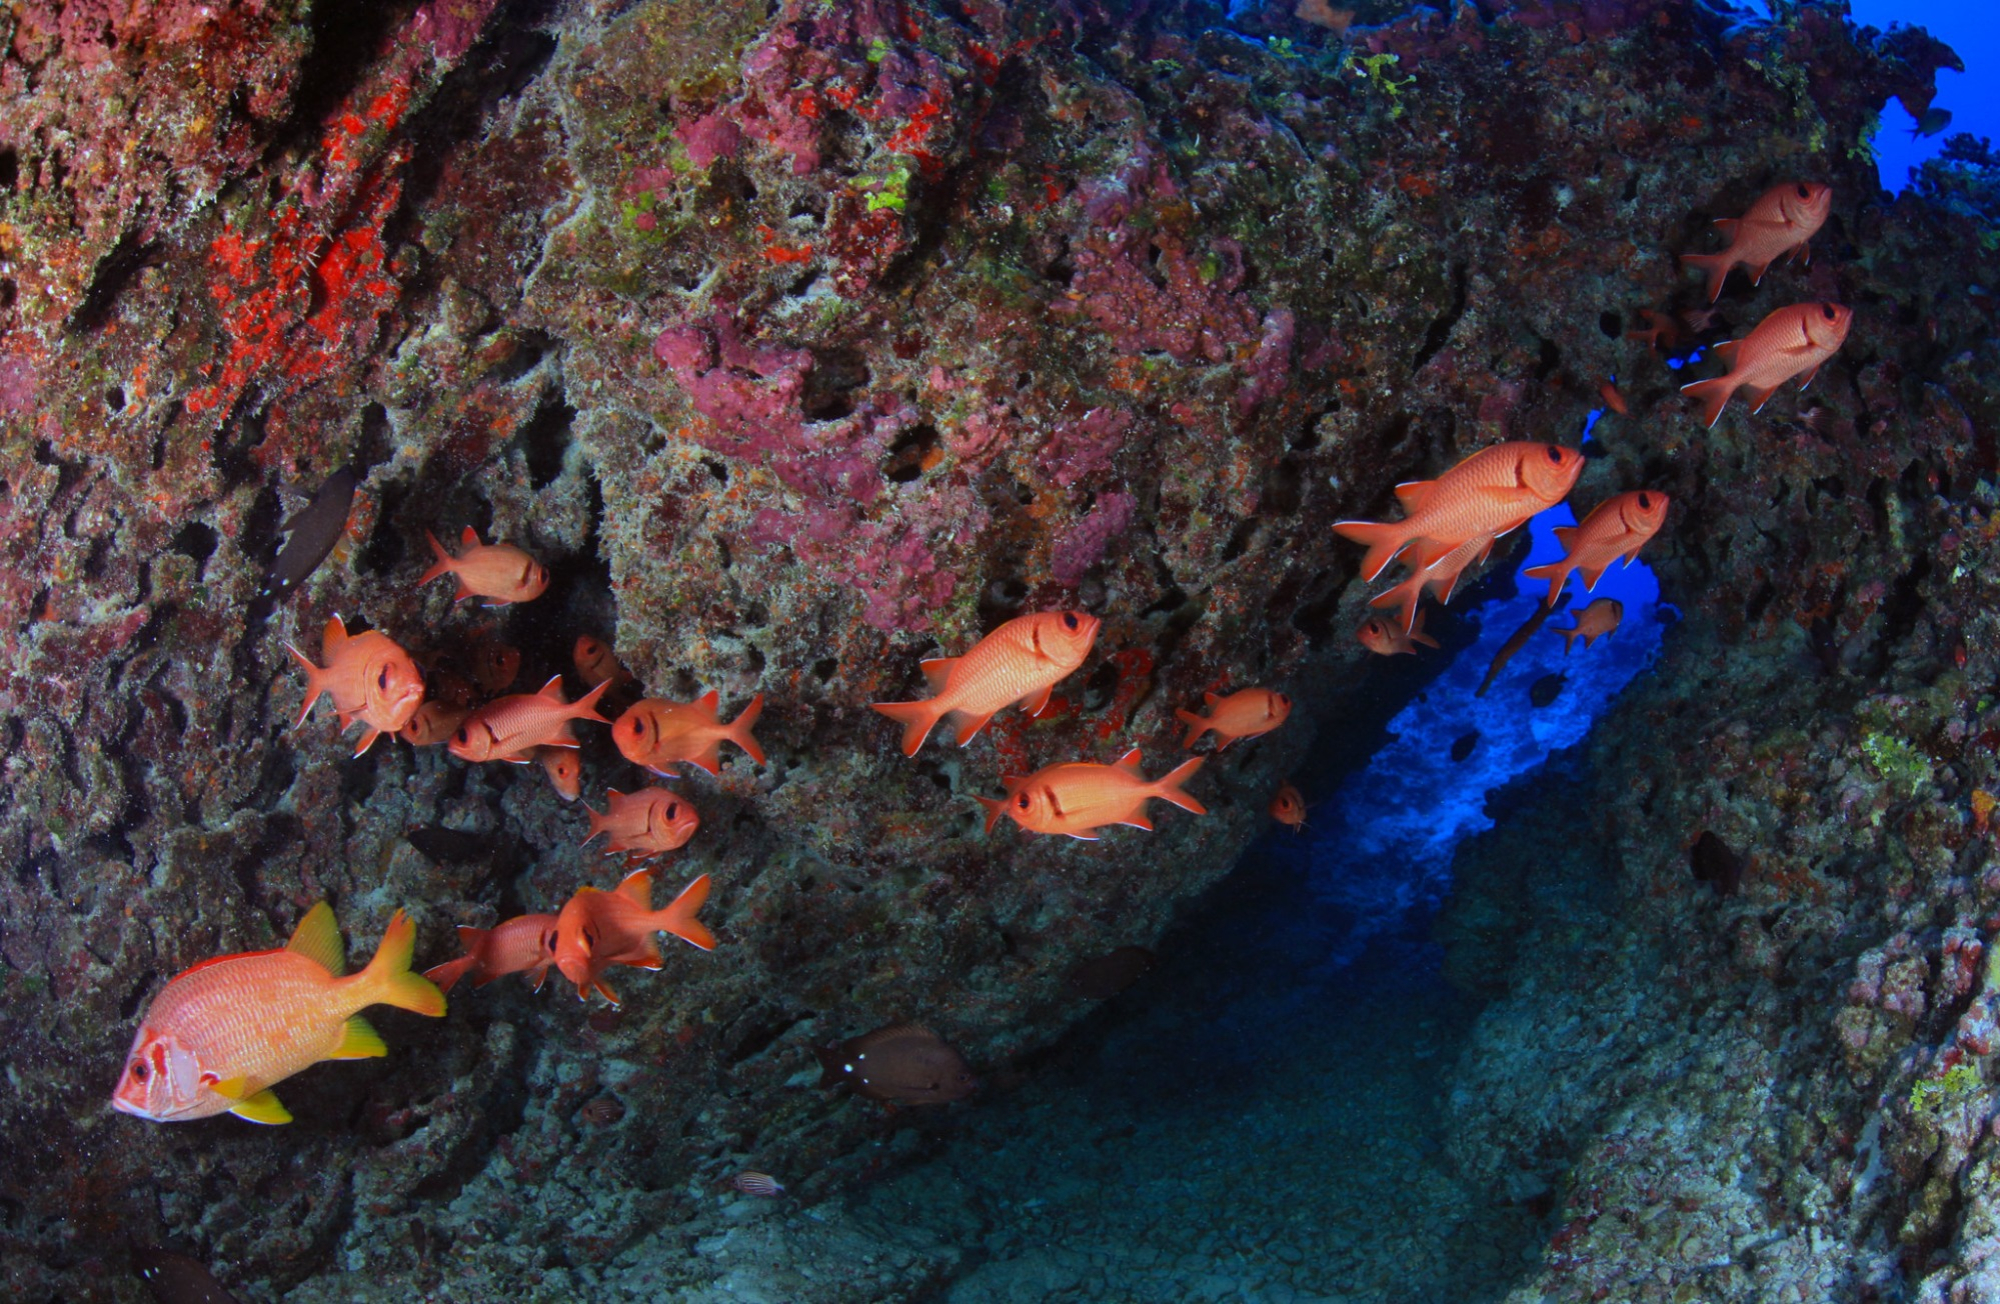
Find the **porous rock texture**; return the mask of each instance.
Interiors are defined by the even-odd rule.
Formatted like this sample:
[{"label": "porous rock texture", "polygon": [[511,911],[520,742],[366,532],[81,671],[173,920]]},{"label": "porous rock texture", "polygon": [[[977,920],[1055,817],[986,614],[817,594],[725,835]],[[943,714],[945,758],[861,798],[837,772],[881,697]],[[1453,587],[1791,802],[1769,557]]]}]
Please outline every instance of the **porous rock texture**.
[{"label": "porous rock texture", "polygon": [[[1508,941],[1510,973],[1560,975],[1575,1057],[1468,1066],[1462,1161],[1563,1203],[1545,1269],[1555,1297],[1868,1245],[1854,1269],[1890,1293],[1949,1263],[1976,1272],[1984,1095],[1910,1085],[1981,1063],[1984,835],[1963,811],[1988,775],[1976,705],[1993,676],[1980,477],[1993,473],[1997,358],[1975,195],[1955,209],[1877,199],[1865,130],[1892,94],[1925,104],[1946,53],[1853,31],[1826,5],[1796,5],[1776,25],[1681,0],[1494,0],[1409,13],[1194,4],[404,0],[374,6],[27,0],[0,13],[0,1272],[11,1298],[140,1298],[124,1246],[166,1240],[211,1263],[245,1298],[654,1298],[723,1270],[693,1253],[717,1183],[746,1163],[790,1173],[811,1200],[949,1124],[813,1090],[809,1047],[897,1018],[921,1019],[991,1073],[1065,1028],[1061,976],[1076,959],[1156,936],[1178,903],[1226,873],[1304,745],[1316,709],[1363,674],[1354,549],[1330,537],[1334,519],[1385,513],[1393,481],[1430,474],[1495,437],[1567,437],[1618,373],[1634,416],[1603,427],[1579,501],[1642,484],[1681,503],[1657,561],[1687,620],[1594,766],[1497,837],[1545,839],[1592,892],[1499,892],[1461,950]],[[416,652],[492,635],[521,647],[525,687],[565,669],[579,632],[612,640],[657,695],[721,691],[726,714],[764,695],[768,762],[682,783],[704,818],[664,885],[714,874],[714,953],[615,978],[615,1014],[510,980],[455,994],[444,1021],[380,1012],[388,1058],[316,1069],[279,1089],[297,1122],[147,1124],[105,1107],[148,998],[169,974],[218,952],[274,946],[313,900],[333,902],[363,953],[397,905],[447,959],[452,925],[553,908],[615,871],[585,850],[582,815],[536,769],[468,765],[396,742],[352,759],[319,718],[292,731],[300,683],[281,644],[316,645],[328,615],[366,620]],[[1694,307],[1676,259],[1768,184],[1809,174],[1835,184],[1840,203],[1810,267],[1737,284],[1709,338],[1799,296],[1841,298],[1861,311],[1814,397],[1702,431],[1642,345],[1619,337],[1640,307]],[[982,833],[973,794],[1006,772],[1137,746],[1158,773],[1176,753],[1175,706],[1268,683],[1302,703],[1300,719],[1207,764],[1207,815],[1093,843]],[[1074,605],[1102,614],[1097,652],[1040,721],[1012,714],[966,751],[897,748],[869,701],[919,696],[922,657],[1025,610]],[[468,524],[528,547],[551,565],[549,594],[527,606],[453,611],[446,586],[415,588],[426,545]],[[343,464],[363,472],[347,540],[287,604],[253,602],[282,518]],[[960,1247],[828,1251],[775,1298],[908,1298],[950,1273]],[[1712,905],[1686,884],[1680,841],[1709,825],[1758,858],[1739,895]],[[1751,1158],[1716,1200],[1646,1182],[1683,1144]],[[1633,1068],[1714,1027],[1703,1089],[1645,1096]],[[1546,1033],[1557,978],[1521,979],[1494,1010]],[[586,798],[637,785],[599,730],[585,738]],[[1882,737],[1945,766],[1896,788],[1866,745]]]}]

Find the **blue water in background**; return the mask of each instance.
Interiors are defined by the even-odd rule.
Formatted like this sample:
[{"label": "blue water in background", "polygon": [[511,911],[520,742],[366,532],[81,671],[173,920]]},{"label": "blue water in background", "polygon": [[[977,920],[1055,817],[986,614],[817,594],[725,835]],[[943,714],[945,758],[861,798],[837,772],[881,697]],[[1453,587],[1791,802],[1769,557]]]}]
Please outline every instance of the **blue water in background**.
[{"label": "blue water in background", "polygon": [[[1324,963],[1349,964],[1379,935],[1421,925],[1449,893],[1451,855],[1461,839],[1493,825],[1485,810],[1487,795],[1543,763],[1553,751],[1578,744],[1627,683],[1655,659],[1662,637],[1660,590],[1650,568],[1639,562],[1610,569],[1588,595],[1578,574],[1569,578],[1570,605],[1543,625],[1506,665],[1484,697],[1474,696],[1500,646],[1531,616],[1548,591],[1546,580],[1523,580],[1515,597],[1489,600],[1467,614],[1479,629],[1476,641],[1456,654],[1441,675],[1390,721],[1391,740],[1308,817],[1307,836],[1270,838],[1269,851],[1308,879],[1313,895],[1350,922],[1345,936],[1334,938]],[[1566,658],[1555,627],[1572,625],[1572,614],[1597,597],[1617,598],[1625,605],[1621,627],[1586,650],[1580,639]],[[1526,567],[1557,560],[1563,552],[1552,531],[1576,520],[1565,503],[1533,517]],[[1568,677],[1561,694],[1547,708],[1530,706],[1529,686],[1558,670]],[[1452,742],[1475,728],[1481,737],[1466,761],[1452,761]]]}]

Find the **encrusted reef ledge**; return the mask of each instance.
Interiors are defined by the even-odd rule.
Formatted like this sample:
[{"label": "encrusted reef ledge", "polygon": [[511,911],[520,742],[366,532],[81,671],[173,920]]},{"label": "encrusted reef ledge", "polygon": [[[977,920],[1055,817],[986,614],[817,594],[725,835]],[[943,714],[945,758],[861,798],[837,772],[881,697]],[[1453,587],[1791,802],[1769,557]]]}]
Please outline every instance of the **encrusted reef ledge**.
[{"label": "encrusted reef ledge", "polygon": [[[142,1299],[125,1247],[168,1242],[198,1253],[247,1298],[643,1298],[708,1279],[697,1256],[669,1283],[630,1252],[685,1228],[744,1165],[781,1170],[807,1200],[924,1143],[951,1118],[814,1091],[810,1047],[906,1017],[936,1028],[992,1078],[1078,1017],[1061,980],[1077,960],[1158,937],[1178,905],[1225,875],[1332,702],[1363,683],[1357,554],[1328,528],[1498,437],[1571,440],[1615,374],[1632,414],[1603,423],[1578,501],[1650,484],[1684,507],[1656,548],[1665,587],[1686,614],[1657,683],[1623,706],[1568,794],[1596,841],[1532,801],[1506,838],[1549,838],[1604,927],[1510,917],[1518,892],[1476,920],[1477,857],[1459,947],[1512,944],[1519,971],[1625,974],[1574,997],[1587,1023],[1628,992],[1625,1047],[1671,1048],[1710,1018],[1713,1090],[1667,1096],[1683,1122],[1644,1112],[1623,1064],[1589,1059],[1562,1111],[1521,1081],[1518,1056],[1469,1066],[1460,1159],[1559,1207],[1542,1285],[1550,1298],[1639,1298],[1637,1281],[1749,1299],[1780,1243],[1849,1262],[1882,1295],[1981,1271],[1987,1053],[1988,836],[1993,618],[1982,584],[2000,403],[1991,161],[1936,171],[1925,196],[1882,201],[1865,141],[1890,95],[1921,110],[1949,53],[1917,34],[1858,32],[1825,3],[1765,23],[1707,0],[1485,0],[1431,9],[1162,4],[665,0],[400,0],[372,5],[24,0],[0,12],[0,865],[0,1015],[10,1083],[0,1113],[0,1282],[19,1300]],[[578,634],[603,637],[655,696],[764,697],[766,761],[680,781],[703,825],[661,876],[713,875],[717,947],[623,979],[616,1013],[517,983],[457,991],[442,1023],[382,1013],[389,1057],[316,1069],[286,1086],[291,1126],[145,1124],[105,1106],[139,1012],[166,977],[212,954],[277,946],[312,902],[331,897],[357,953],[400,905],[418,919],[423,963],[450,958],[452,925],[557,908],[579,884],[614,881],[542,774],[385,742],[357,760],[324,720],[291,730],[301,685],[286,653],[338,612],[436,660],[493,639],[519,649],[522,691],[566,670]],[[1831,183],[1837,206],[1811,262],[1726,294],[1707,340],[1797,297],[1855,305],[1855,337],[1811,393],[1702,429],[1654,352],[1624,335],[1643,310],[1694,312],[1703,296],[1676,256],[1712,248],[1709,223],[1793,176]],[[1180,751],[1174,708],[1255,683],[1290,693],[1301,720],[1209,760],[1194,788],[1211,812],[1088,843],[980,828],[1002,773],[1142,746],[1153,774]],[[1040,719],[1010,712],[963,752],[937,740],[908,760],[871,702],[920,696],[919,658],[957,652],[1009,616],[1067,606],[1103,618],[1095,652]],[[455,611],[423,539],[468,527],[527,546],[552,572],[535,603]],[[361,486],[331,558],[282,604],[256,600],[285,518],[343,465]],[[1671,1128],[1735,1155],[1754,1126],[1753,1157],[1697,1249],[1703,1196],[1649,1186],[1620,1156]],[[933,1246],[796,1280],[789,1299],[910,1298],[947,1275],[954,1252]],[[1737,896],[1710,905],[1685,882],[1683,841],[1707,827],[1754,861]],[[1518,983],[1490,1016],[1495,1038],[1536,1042],[1549,997]],[[598,729],[582,748],[586,798],[639,781]],[[1612,1240],[1640,1211],[1683,1238]]]}]

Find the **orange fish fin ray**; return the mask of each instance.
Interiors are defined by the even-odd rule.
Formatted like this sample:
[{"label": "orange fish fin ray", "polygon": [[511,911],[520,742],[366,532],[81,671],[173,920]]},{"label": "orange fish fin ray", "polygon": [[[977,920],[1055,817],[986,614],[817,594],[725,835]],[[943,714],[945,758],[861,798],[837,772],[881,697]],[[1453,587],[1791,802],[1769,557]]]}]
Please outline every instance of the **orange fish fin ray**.
[{"label": "orange fish fin ray", "polygon": [[295,927],[285,949],[303,956],[324,968],[331,976],[338,977],[343,974],[345,966],[343,946],[334,912],[328,903],[321,901],[310,909]]},{"label": "orange fish fin ray", "polygon": [[343,1025],[340,1043],[326,1056],[330,1059],[350,1059],[383,1057],[388,1054],[387,1046],[377,1031],[361,1015],[353,1015]]},{"label": "orange fish fin ray", "polygon": [[1733,368],[1742,340],[1731,340],[1714,345],[1710,351],[1716,359],[1726,366]]},{"label": "orange fish fin ray", "polygon": [[1799,387],[1801,393],[1805,392],[1813,383],[1824,365],[1823,362],[1814,366],[1801,382]]},{"label": "orange fish fin ray", "polygon": [[1599,564],[1581,566],[1577,568],[1584,579],[1587,592],[1592,591],[1605,572],[1616,559],[1616,557]]},{"label": "orange fish fin ray", "polygon": [[[564,723],[564,729],[555,745],[577,746],[573,731],[568,728],[569,721],[584,720],[608,724],[612,723],[596,712],[595,707],[606,691],[612,687],[612,681],[606,680],[593,687],[573,703],[568,704],[571,709],[568,718]],[[561,676],[557,675],[554,679],[559,683]],[[561,701],[559,691],[556,700]]]},{"label": "orange fish fin ray", "polygon": [[1138,828],[1150,832],[1154,831],[1154,824],[1141,812],[1133,814],[1116,822],[1126,826]]},{"label": "orange fish fin ray", "polygon": [[1135,773],[1140,772],[1142,761],[1141,748],[1135,747],[1130,749],[1114,763],[1115,767]]},{"label": "orange fish fin ray", "polygon": [[[696,918],[697,913],[706,902],[712,889],[710,875],[703,874],[689,883],[661,913],[660,927],[703,951],[714,951],[717,942],[714,934]],[[658,952],[654,951],[655,967],[659,964]]]},{"label": "orange fish fin ray", "polygon": [[1185,762],[1152,784],[1150,796],[1156,796],[1196,815],[1205,815],[1208,809],[1198,800],[1184,791],[1182,785],[1194,776],[1204,764],[1204,758],[1196,757]]},{"label": "orange fish fin ray", "polygon": [[920,663],[929,690],[933,695],[940,694],[945,690],[952,666],[956,664],[959,658],[934,658],[925,660]]},{"label": "orange fish fin ray", "polygon": [[1067,836],[1083,841],[1095,841],[1100,840],[1097,834],[1093,832],[1068,832]]},{"label": "orange fish fin ray", "polygon": [[1373,582],[1410,540],[1400,527],[1404,524],[1354,520],[1335,522],[1332,528],[1340,537],[1365,545],[1367,551],[1361,567],[1362,579]]},{"label": "orange fish fin ray", "polygon": [[420,586],[451,571],[455,560],[446,550],[433,533],[427,530],[424,535],[435,557],[435,562],[431,567],[421,574],[416,583]]},{"label": "orange fish fin ray", "polygon": [[958,711],[955,716],[959,721],[955,738],[956,744],[962,747],[970,743],[978,734],[986,729],[994,715],[991,711],[982,715],[975,715]]},{"label": "orange fish fin ray", "polygon": [[710,690],[702,694],[691,706],[704,713],[712,720],[719,720],[719,690]]},{"label": "orange fish fin ray", "polygon": [[1407,514],[1413,515],[1421,509],[1430,496],[1437,482],[1433,480],[1403,482],[1395,486],[1394,491],[1397,500]]},{"label": "orange fish fin ray", "polygon": [[588,831],[585,838],[579,841],[579,846],[585,846],[605,831],[605,821],[608,815],[602,815],[598,812],[584,803],[583,807],[586,811],[588,822]]},{"label": "orange fish fin ray", "polygon": [[447,1001],[436,985],[410,968],[415,938],[415,926],[406,913],[399,909],[393,914],[375,954],[366,967],[352,979],[365,997],[361,1005],[384,1003],[432,1017],[443,1016]]},{"label": "orange fish fin ray", "polygon": [[985,831],[990,833],[995,827],[1007,808],[1009,802],[1007,798],[996,799],[974,794],[987,812]]},{"label": "orange fish fin ray", "polygon": [[1703,405],[1702,420],[1705,427],[1713,429],[1737,384],[1726,376],[1685,385],[1681,392],[1691,395]]},{"label": "orange fish fin ray", "polygon": [[1176,718],[1189,726],[1188,732],[1182,744],[1184,748],[1192,747],[1210,727],[1210,722],[1197,713],[1178,707],[1175,712]]},{"label": "orange fish fin ray", "polygon": [[650,870],[641,869],[627,875],[612,891],[624,896],[644,911],[650,913],[652,909],[652,874]]},{"label": "orange fish fin ray", "polygon": [[[590,985],[614,1007],[621,1005],[622,1003],[615,993],[599,976],[593,979]],[[585,991],[580,985],[579,992],[579,999],[585,999]]]},{"label": "orange fish fin ray", "polygon": [[1714,220],[1714,224],[1723,238],[1727,241],[1734,241],[1742,223],[1742,219],[1732,218],[1720,218]]},{"label": "orange fish fin ray", "polygon": [[370,750],[377,740],[383,736],[383,731],[371,725],[364,733],[357,742],[353,757],[358,758]]},{"label": "orange fish fin ray", "polygon": [[1776,391],[1779,386],[1760,387],[1744,384],[1742,391],[1753,415],[1760,411]]},{"label": "orange fish fin ray", "polygon": [[1553,533],[1558,543],[1567,552],[1573,549],[1572,540],[1579,530],[1581,526],[1558,526],[1553,528]]},{"label": "orange fish fin ray", "polygon": [[461,547],[470,548],[483,546],[481,539],[475,529],[468,525],[461,532]]},{"label": "orange fish fin ray", "polygon": [[307,678],[306,691],[299,715],[292,728],[296,729],[303,726],[310,716],[312,708],[320,696],[326,691],[323,679],[324,672],[293,644],[288,642],[284,645],[306,672]]},{"label": "orange fish fin ray", "polygon": [[764,696],[759,692],[728,727],[727,737],[747,754],[755,764],[762,765],[766,763],[766,755],[751,732],[760,718],[764,703]]},{"label": "orange fish fin ray", "polygon": [[1018,700],[1018,704],[1030,717],[1039,717],[1047,708],[1052,695],[1053,686],[1051,685],[1029,693]]},{"label": "orange fish fin ray", "polygon": [[902,748],[906,757],[915,755],[943,713],[935,707],[935,698],[917,701],[870,704],[872,709],[904,726]]},{"label": "orange fish fin ray", "polygon": [[447,992],[472,969],[479,964],[480,957],[474,952],[433,967],[424,972],[424,976],[443,992]]},{"label": "orange fish fin ray", "polygon": [[270,1089],[266,1088],[240,1100],[229,1112],[244,1120],[265,1125],[280,1125],[292,1122],[293,1117]]},{"label": "orange fish fin ray", "polygon": [[1734,261],[1728,253],[1714,254],[1681,254],[1681,261],[1702,271],[1706,276],[1707,301],[1712,304],[1718,300],[1725,281]]},{"label": "orange fish fin ray", "polygon": [[559,673],[553,676],[536,692],[535,696],[551,700],[559,704],[568,705],[562,690],[562,677]]},{"label": "orange fish fin ray", "polygon": [[334,651],[350,640],[343,621],[339,614],[331,616],[323,630],[322,643],[322,654],[328,656],[330,661]]}]

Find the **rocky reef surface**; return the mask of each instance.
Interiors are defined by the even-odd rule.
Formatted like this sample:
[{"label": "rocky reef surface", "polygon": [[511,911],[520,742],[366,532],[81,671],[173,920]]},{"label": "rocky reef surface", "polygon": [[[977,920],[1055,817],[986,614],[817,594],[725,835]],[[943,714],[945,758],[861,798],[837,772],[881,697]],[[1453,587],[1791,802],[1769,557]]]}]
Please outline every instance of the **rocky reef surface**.
[{"label": "rocky reef surface", "polygon": [[[1993,614],[1986,582],[2000,397],[1993,175],[1969,152],[1918,196],[1882,202],[1864,143],[1887,96],[1922,107],[1947,52],[1914,33],[1859,33],[1820,3],[1771,21],[1681,0],[1504,0],[1380,12],[1187,4],[410,0],[369,6],[26,0],[0,17],[0,718],[0,1019],[9,1074],[0,1122],[0,1278],[15,1299],[142,1298],[126,1246],[166,1242],[197,1252],[247,1298],[646,1298],[719,1280],[717,1185],[743,1166],[785,1170],[808,1201],[929,1142],[951,1111],[897,1111],[814,1089],[810,1048],[901,1017],[933,1025],[993,1079],[1078,1018],[1061,980],[1075,960],[1157,937],[1178,906],[1226,875],[1278,782],[1360,682],[1358,556],[1327,529],[1494,438],[1568,438],[1616,374],[1633,415],[1606,419],[1577,501],[1650,485],[1681,505],[1650,557],[1682,612],[1657,681],[1631,693],[1573,769],[1536,787],[1464,863],[1452,965],[1495,996],[1458,1091],[1454,1160],[1505,1198],[1550,1202],[1545,1297],[1780,1298],[1779,1289],[1976,1298],[1988,1238],[1991,878]],[[443,1023],[383,1013],[389,1058],[318,1069],[286,1085],[291,1126],[144,1124],[105,1107],[138,1012],[166,976],[215,953],[271,946],[324,896],[361,952],[399,905],[418,917],[425,961],[449,958],[452,926],[545,908],[612,876],[540,773],[384,743],[357,760],[323,718],[292,731],[301,686],[285,652],[337,612],[439,656],[486,636],[520,647],[529,688],[594,632],[659,696],[764,694],[767,763],[685,781],[704,826],[662,877],[713,873],[719,949],[624,979],[617,1013],[506,982],[455,995]],[[1811,392],[1701,430],[1657,356],[1625,335],[1640,310],[1700,307],[1676,260],[1776,180],[1828,180],[1838,202],[1811,264],[1730,289],[1704,340],[1807,296],[1855,305],[1855,335]],[[1176,752],[1173,708],[1253,682],[1290,692],[1302,719],[1208,763],[1194,787],[1212,813],[1089,844],[982,830],[972,795],[1048,760]],[[1001,618],[1059,604],[1104,617],[1096,653],[1041,720],[1010,714],[972,748],[901,756],[871,701],[918,696],[920,656],[958,652]],[[454,611],[443,586],[419,589],[425,535],[469,525],[531,548],[554,574],[534,604]],[[864,1253],[829,1233],[774,1299],[912,1298],[951,1276],[963,1247],[931,1241]],[[340,465],[362,476],[345,540],[286,603],[255,601],[283,519]],[[1686,845],[1708,828],[1748,862],[1728,898],[1689,881]],[[584,745],[586,796],[637,781],[599,732]]]}]

